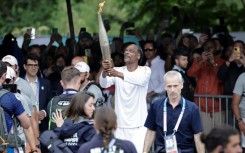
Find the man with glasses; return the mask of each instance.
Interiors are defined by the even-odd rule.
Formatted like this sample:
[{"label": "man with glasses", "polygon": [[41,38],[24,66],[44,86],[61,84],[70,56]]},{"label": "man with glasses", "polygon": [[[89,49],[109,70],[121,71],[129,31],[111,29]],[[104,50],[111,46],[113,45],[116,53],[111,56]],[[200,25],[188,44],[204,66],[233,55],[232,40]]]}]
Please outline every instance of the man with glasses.
[{"label": "man with glasses", "polygon": [[31,87],[35,97],[37,106],[39,124],[39,128],[40,132],[42,132],[48,129],[48,120],[47,115],[45,110],[49,101],[50,100],[52,96],[51,87],[49,80],[37,76],[37,75],[39,68],[39,59],[37,55],[31,54],[27,54],[24,60],[24,68],[26,72],[24,79],[27,80],[27,81]]},{"label": "man with glasses", "polygon": [[164,67],[165,63],[165,61],[161,59],[159,55],[157,55],[156,43],[154,41],[150,40],[146,41],[145,40],[144,49],[144,54],[146,58],[146,61],[145,66],[149,66],[151,69],[151,74],[149,83],[148,87],[147,96],[148,110],[150,105],[150,104],[156,100],[165,97],[165,92],[163,79],[162,79],[165,73]]}]

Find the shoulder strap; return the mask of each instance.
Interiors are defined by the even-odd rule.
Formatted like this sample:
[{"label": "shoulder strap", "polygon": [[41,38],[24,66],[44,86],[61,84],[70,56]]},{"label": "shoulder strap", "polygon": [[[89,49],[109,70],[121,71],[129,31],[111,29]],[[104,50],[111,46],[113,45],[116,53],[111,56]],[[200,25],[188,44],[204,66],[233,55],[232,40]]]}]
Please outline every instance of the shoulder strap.
[{"label": "shoulder strap", "polygon": [[95,82],[91,81],[93,82],[88,83],[86,87],[85,86],[84,91],[87,91],[92,84],[93,86],[93,84],[97,86]]},{"label": "shoulder strap", "polygon": [[8,135],[7,129],[5,116],[3,108],[0,106],[0,116],[1,124],[4,126],[0,126],[0,135],[2,136],[3,140],[7,134]]},{"label": "shoulder strap", "polygon": [[[12,113],[10,111],[0,104],[0,109],[2,109],[2,111],[0,111],[4,114],[1,114],[1,118],[3,121],[3,127],[4,133],[5,135],[9,135],[10,133],[8,134],[7,130],[6,121],[4,113],[5,112],[11,117],[13,117],[13,128],[14,132],[13,133],[14,137],[15,141],[14,139],[15,144],[15,148],[18,148],[17,133],[17,123],[16,118],[11,115]],[[0,91],[0,98],[3,98],[1,97],[10,91],[3,89],[2,89]]]},{"label": "shoulder strap", "polygon": [[[0,92],[0,98],[1,100],[2,96],[9,92],[9,91],[5,89],[1,89]],[[5,112],[8,113],[9,116],[11,117],[12,116],[10,111],[8,110],[3,106],[2,106],[1,102],[0,105]]]}]

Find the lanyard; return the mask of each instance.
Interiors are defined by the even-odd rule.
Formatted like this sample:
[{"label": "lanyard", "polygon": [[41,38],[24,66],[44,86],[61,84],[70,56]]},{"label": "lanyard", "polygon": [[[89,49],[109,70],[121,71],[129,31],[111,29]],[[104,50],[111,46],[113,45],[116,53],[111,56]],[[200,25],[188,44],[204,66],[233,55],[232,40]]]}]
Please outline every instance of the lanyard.
[{"label": "lanyard", "polygon": [[[169,98],[166,98],[164,102],[163,113],[163,124],[164,122],[163,126],[164,128],[163,130],[166,138],[167,128],[167,106],[166,108],[167,100]],[[174,135],[178,128],[182,118],[185,110],[185,106],[186,102],[184,98],[183,99],[183,103],[181,112],[179,116],[176,124],[173,131],[174,131],[173,134]]]}]

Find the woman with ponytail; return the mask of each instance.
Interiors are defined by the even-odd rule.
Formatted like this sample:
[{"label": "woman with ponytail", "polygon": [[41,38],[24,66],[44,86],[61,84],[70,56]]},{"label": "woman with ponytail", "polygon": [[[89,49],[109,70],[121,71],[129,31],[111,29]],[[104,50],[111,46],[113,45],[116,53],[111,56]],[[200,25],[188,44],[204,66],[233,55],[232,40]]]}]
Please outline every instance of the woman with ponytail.
[{"label": "woman with ponytail", "polygon": [[137,153],[135,147],[132,142],[124,140],[116,139],[114,136],[114,131],[116,130],[117,126],[117,118],[115,113],[114,110],[108,107],[101,107],[96,110],[95,115],[95,119],[94,126],[97,132],[97,136],[96,134],[89,142],[83,144],[79,149],[78,153],[129,153]]}]

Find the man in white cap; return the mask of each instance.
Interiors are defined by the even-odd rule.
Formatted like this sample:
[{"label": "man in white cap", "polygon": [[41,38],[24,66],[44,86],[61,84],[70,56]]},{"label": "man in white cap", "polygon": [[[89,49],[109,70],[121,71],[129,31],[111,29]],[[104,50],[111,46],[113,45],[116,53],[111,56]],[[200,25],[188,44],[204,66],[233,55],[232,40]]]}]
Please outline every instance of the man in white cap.
[{"label": "man in white cap", "polygon": [[6,65],[10,67],[15,71],[16,75],[15,80],[14,78],[14,83],[17,84],[17,88],[22,94],[28,96],[33,106],[33,109],[31,109],[32,114],[31,121],[33,122],[31,122],[34,133],[35,140],[37,145],[39,144],[39,142],[37,138],[39,134],[39,126],[37,112],[37,108],[36,101],[34,93],[32,89],[26,80],[23,79],[18,76],[19,68],[17,60],[14,56],[10,55],[5,55],[2,60]]},{"label": "man in white cap", "polygon": [[94,81],[90,81],[89,79],[90,73],[90,67],[84,62],[79,62],[75,65],[75,69],[76,67],[80,72],[81,84],[80,91],[87,91],[93,93],[95,97],[94,100],[95,107],[96,106],[102,106],[104,104],[105,100],[104,96],[103,98],[103,93],[96,83]]},{"label": "man in white cap", "polygon": [[[11,67],[7,66],[7,70],[6,75],[5,84],[3,84],[3,87],[9,90],[14,93],[18,100],[19,99],[21,101],[22,105],[25,110],[25,112],[30,118],[30,123],[31,121],[31,114],[32,114],[31,110],[33,110],[33,107],[31,102],[29,98],[25,95],[18,92],[14,88],[14,92],[13,89],[15,86],[14,82],[16,77],[16,73],[15,72]],[[27,143],[28,141],[28,143],[31,148],[36,150],[36,145],[35,141],[34,132],[31,124],[28,129],[23,129],[22,127],[18,126],[17,128],[18,132],[18,136]]]}]

